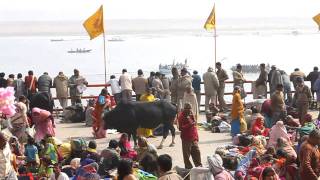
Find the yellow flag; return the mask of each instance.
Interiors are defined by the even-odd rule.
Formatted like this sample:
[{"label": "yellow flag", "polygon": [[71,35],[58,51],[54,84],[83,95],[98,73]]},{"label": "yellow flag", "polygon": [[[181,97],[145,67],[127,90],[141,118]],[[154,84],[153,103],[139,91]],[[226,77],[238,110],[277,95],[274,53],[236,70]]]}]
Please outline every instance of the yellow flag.
[{"label": "yellow flag", "polygon": [[319,14],[313,17],[313,20],[318,24],[319,28],[320,31],[320,12]]},{"label": "yellow flag", "polygon": [[215,21],[215,6],[214,6],[208,18],[207,19],[206,23],[205,23],[204,27],[206,30],[210,30],[215,29],[216,22]]},{"label": "yellow flag", "polygon": [[98,10],[83,23],[84,28],[85,28],[89,35],[91,40],[103,33],[104,33],[103,20],[103,6],[101,6]]}]

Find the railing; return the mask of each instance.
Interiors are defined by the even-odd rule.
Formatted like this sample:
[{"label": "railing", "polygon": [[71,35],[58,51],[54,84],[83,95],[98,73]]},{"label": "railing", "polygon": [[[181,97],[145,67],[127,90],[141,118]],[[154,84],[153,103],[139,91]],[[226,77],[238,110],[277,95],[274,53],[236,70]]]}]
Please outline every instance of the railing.
[{"label": "railing", "polygon": [[[103,88],[108,87],[111,85],[109,84],[90,84],[86,86],[88,87],[86,88]],[[83,97],[82,95],[82,99],[89,99],[96,98],[99,96],[95,95],[84,95]],[[230,96],[234,93],[232,92],[225,92],[224,95]],[[255,81],[246,81],[245,80],[244,85],[247,84],[251,84]],[[246,91],[247,96],[248,95],[252,95],[254,93],[251,91]],[[233,81],[225,81],[226,84],[232,84],[235,82]],[[61,111],[64,109],[59,108],[55,108],[54,111]],[[203,91],[201,94],[202,98],[205,94]],[[200,104],[201,107],[205,106],[204,104]],[[57,100],[57,98],[55,97],[52,98],[55,100]],[[269,90],[267,93],[268,94],[270,94]],[[291,93],[294,93],[294,91],[291,91]],[[68,99],[71,99],[69,96]],[[203,82],[200,83],[203,84]],[[135,95],[132,96],[135,97]]]}]

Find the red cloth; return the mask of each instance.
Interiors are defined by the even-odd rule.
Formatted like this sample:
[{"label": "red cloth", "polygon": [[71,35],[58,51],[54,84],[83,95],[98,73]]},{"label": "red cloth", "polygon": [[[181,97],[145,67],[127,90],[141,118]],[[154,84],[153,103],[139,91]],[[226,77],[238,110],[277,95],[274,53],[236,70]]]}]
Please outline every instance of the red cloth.
[{"label": "red cloth", "polygon": [[[34,75],[28,75],[30,76],[25,76],[25,86],[28,91],[29,87],[32,93],[36,93],[37,79]],[[33,82],[32,80],[33,78]],[[32,81],[32,85],[31,83]]]},{"label": "red cloth", "polygon": [[192,114],[188,115],[185,114],[183,110],[179,115],[178,118],[179,129],[181,132],[181,139],[185,140],[186,141],[197,141],[199,140],[198,135],[196,124],[196,122],[193,115]]},{"label": "red cloth", "polygon": [[272,115],[271,105],[271,101],[272,100],[268,99],[264,101],[261,107],[261,113],[263,113],[269,116],[270,118]]}]

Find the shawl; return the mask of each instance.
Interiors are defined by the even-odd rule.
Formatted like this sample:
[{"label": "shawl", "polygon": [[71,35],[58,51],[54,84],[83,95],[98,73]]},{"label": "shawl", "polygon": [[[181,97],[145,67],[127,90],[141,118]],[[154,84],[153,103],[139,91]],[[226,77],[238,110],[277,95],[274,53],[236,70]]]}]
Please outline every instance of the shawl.
[{"label": "shawl", "polygon": [[295,159],[297,158],[297,154],[296,152],[291,145],[292,144],[288,141],[287,140],[287,139],[281,137],[281,138],[278,139],[277,148],[277,149],[282,150],[291,157],[293,157]]},{"label": "shawl", "polygon": [[48,119],[51,114],[50,112],[39,108],[33,108],[32,111],[32,119],[35,124],[38,124]]},{"label": "shawl", "polygon": [[241,118],[243,117],[244,109],[243,104],[241,100],[240,91],[235,91],[233,95],[233,97],[231,109],[231,114],[232,120],[234,119],[238,119],[239,117]]},{"label": "shawl", "polygon": [[271,129],[270,133],[270,137],[267,147],[275,147],[277,143],[278,138],[283,138],[287,140],[287,142],[290,142],[290,139],[288,133],[287,135],[287,131],[284,125],[283,121],[278,121]]},{"label": "shawl", "polygon": [[197,120],[199,116],[199,112],[197,99],[195,93],[192,92],[190,93],[185,92],[184,94],[183,101],[183,107],[184,105],[184,104],[189,103],[191,106],[193,114],[194,114],[195,120]]},{"label": "shawl", "polygon": [[206,157],[208,158],[207,159],[209,166],[211,172],[214,176],[220,173],[224,170],[223,163],[223,161],[219,154],[215,154],[211,156]]}]

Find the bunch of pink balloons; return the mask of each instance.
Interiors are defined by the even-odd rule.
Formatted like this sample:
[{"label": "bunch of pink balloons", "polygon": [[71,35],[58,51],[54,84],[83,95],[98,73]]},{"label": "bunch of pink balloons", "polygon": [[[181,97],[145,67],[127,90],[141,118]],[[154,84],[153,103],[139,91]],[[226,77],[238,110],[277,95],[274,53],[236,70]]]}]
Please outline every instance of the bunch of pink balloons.
[{"label": "bunch of pink balloons", "polygon": [[0,88],[0,113],[8,117],[14,116],[13,115],[17,112],[15,111],[14,98],[15,100],[14,93],[14,88],[12,87],[8,87],[6,88]]}]

